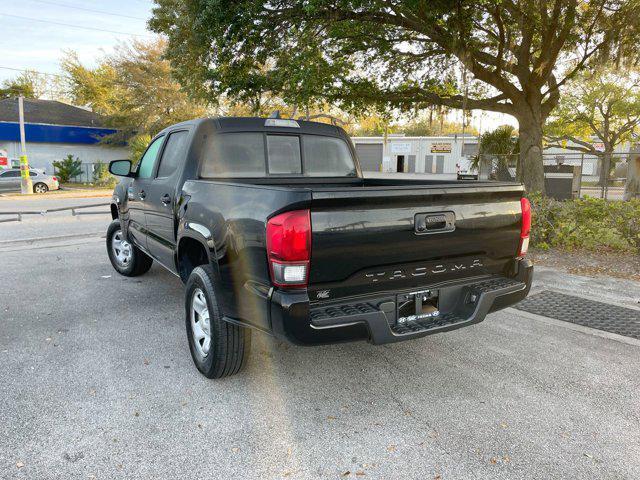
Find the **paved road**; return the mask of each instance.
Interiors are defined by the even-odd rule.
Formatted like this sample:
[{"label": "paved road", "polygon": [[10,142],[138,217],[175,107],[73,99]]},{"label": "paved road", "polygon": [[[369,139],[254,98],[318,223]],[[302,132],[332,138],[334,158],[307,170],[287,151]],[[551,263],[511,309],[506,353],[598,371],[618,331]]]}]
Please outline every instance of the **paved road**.
[{"label": "paved road", "polygon": [[[78,210],[82,215],[72,216],[71,211],[50,212],[45,215],[24,215],[21,222],[1,222],[4,219],[16,218],[16,215],[7,214],[7,212],[25,211],[38,212],[59,208],[105,204],[110,202],[110,197],[94,198],[84,198],[80,192],[78,198],[72,198],[53,195],[18,197],[0,197],[0,247],[7,242],[37,238],[62,236],[69,237],[84,235],[88,233],[96,235],[104,233],[111,219],[108,206]],[[101,215],[94,214],[100,212],[106,212]],[[91,212],[90,216],[84,214]]]},{"label": "paved road", "polygon": [[[377,347],[362,343],[310,348],[293,347],[256,333],[249,365],[243,374],[219,382],[204,379],[191,364],[184,329],[181,283],[156,265],[148,274],[135,280],[118,276],[109,265],[101,237],[66,242],[21,244],[0,248],[2,299],[0,306],[0,478],[37,479],[185,478],[248,479],[364,478],[387,479],[640,478],[640,345],[623,343],[526,316],[512,309],[496,313],[479,325],[406,343]],[[546,269],[540,278],[562,285],[563,275]],[[640,296],[638,284],[628,283],[629,301]],[[25,270],[22,257],[39,258]]]}]

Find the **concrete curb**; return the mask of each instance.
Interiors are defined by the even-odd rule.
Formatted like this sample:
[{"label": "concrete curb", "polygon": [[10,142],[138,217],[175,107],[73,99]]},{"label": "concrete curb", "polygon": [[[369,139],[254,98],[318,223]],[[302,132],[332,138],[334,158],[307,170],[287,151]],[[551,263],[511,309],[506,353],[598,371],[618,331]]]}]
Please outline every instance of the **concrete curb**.
[{"label": "concrete curb", "polygon": [[41,243],[63,241],[67,240],[91,238],[104,236],[106,232],[92,232],[90,233],[75,234],[45,237],[37,237],[20,239],[0,241],[0,248],[13,246],[30,245]]}]

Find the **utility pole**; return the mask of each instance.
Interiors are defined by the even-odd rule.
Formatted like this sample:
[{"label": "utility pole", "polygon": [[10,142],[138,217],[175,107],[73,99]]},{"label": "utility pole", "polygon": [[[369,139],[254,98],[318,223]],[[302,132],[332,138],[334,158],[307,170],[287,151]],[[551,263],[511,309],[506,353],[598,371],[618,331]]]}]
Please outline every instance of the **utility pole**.
[{"label": "utility pole", "polygon": [[26,146],[24,122],[24,113],[23,96],[18,97],[19,111],[19,122],[20,126],[21,148],[20,162],[21,178],[21,194],[33,194],[33,189],[32,182],[30,178],[28,160],[26,150]]}]

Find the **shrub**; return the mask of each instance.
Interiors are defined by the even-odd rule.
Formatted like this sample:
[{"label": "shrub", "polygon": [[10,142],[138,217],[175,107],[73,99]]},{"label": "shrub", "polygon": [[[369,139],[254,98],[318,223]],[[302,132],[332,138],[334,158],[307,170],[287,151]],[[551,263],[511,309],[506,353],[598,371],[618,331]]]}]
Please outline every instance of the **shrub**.
[{"label": "shrub", "polygon": [[54,161],[53,165],[56,170],[56,173],[59,178],[61,183],[67,183],[70,179],[79,175],[82,173],[81,165],[82,163],[79,158],[74,159],[73,155],[69,154],[66,158],[61,161]]},{"label": "shrub", "polygon": [[117,179],[109,173],[108,169],[108,165],[101,161],[98,161],[93,167],[93,182],[95,185],[107,187],[115,186]]},{"label": "shrub", "polygon": [[620,202],[587,197],[582,199],[567,201],[559,201],[538,195],[532,195],[530,199],[532,203],[532,246],[544,249],[555,247],[569,250],[578,249],[598,250],[603,249],[640,252],[640,200]]},{"label": "shrub", "polygon": [[624,240],[634,247],[640,253],[640,199],[632,199],[627,201],[612,203],[610,210],[611,222]]}]

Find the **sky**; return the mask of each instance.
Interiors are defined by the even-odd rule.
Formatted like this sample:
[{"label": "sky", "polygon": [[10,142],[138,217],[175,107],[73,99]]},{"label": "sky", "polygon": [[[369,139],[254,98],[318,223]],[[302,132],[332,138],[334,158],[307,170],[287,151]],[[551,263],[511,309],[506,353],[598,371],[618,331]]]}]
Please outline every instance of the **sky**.
[{"label": "sky", "polygon": [[[73,50],[77,52],[81,61],[89,66],[95,65],[95,61],[104,52],[109,53],[119,41],[153,35],[146,29],[146,20],[151,16],[152,0],[112,0],[108,2],[95,0],[0,0],[0,82],[5,79],[14,77],[20,73],[7,68],[38,70],[45,73],[60,73],[59,63],[63,50]],[[107,30],[121,33],[102,32],[96,29]],[[113,14],[97,13],[86,10],[94,10]],[[130,34],[143,35],[138,37]]]},{"label": "sky", "polygon": [[[34,70],[44,73],[61,74],[59,63],[65,49],[76,51],[84,65],[93,66],[104,53],[110,53],[118,42],[138,38],[143,39],[154,35],[146,29],[146,20],[150,18],[153,0],[112,0],[108,2],[96,0],[0,0],[0,81],[17,76],[22,69]],[[518,125],[513,117],[497,113],[475,111],[473,115],[472,125],[482,132],[503,124]],[[460,112],[452,112],[451,120],[461,120]]]}]

